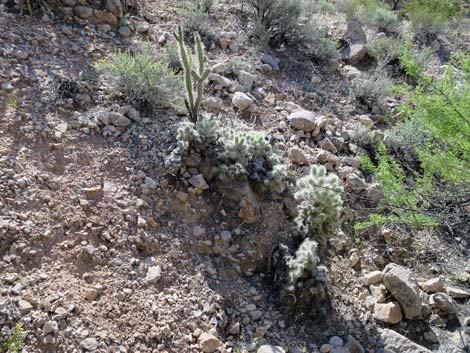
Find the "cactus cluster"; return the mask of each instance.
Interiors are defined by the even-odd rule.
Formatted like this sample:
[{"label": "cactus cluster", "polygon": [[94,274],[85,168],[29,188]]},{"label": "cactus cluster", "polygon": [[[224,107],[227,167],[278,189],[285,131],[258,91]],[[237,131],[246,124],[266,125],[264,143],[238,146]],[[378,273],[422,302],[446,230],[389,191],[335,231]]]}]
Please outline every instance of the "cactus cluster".
[{"label": "cactus cluster", "polygon": [[200,105],[202,101],[205,81],[209,75],[210,71],[205,67],[206,59],[200,35],[196,31],[194,34],[194,38],[196,53],[196,63],[193,63],[193,57],[191,52],[184,43],[184,36],[182,26],[178,26],[178,30],[173,34],[178,44],[180,61],[183,68],[185,88],[186,88],[186,95],[185,104],[192,122],[196,123],[198,119]]},{"label": "cactus cluster", "polygon": [[309,174],[299,179],[296,185],[297,189],[293,197],[300,203],[297,207],[298,215],[295,220],[297,228],[304,237],[312,236],[316,238],[320,244],[324,244],[326,239],[332,236],[339,224],[342,203],[341,194],[343,188],[338,177],[334,174],[328,175],[325,167],[315,165],[311,167]]},{"label": "cactus cluster", "polygon": [[216,176],[222,181],[236,180],[241,181],[248,181],[257,191],[274,193],[282,191],[283,182],[287,174],[287,169],[268,141],[265,133],[237,128],[227,128],[219,126],[214,120],[202,119],[195,123],[187,122],[180,125],[177,135],[178,146],[172,153],[167,161],[169,166],[176,171],[185,165],[191,153],[196,153],[201,160],[209,161]]}]

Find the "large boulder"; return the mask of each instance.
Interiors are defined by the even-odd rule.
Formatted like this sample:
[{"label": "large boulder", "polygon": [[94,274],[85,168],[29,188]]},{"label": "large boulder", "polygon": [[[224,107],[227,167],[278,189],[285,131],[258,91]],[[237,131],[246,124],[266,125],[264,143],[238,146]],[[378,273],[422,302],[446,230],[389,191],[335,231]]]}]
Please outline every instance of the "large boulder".
[{"label": "large boulder", "polygon": [[392,330],[388,329],[383,329],[379,332],[384,343],[384,353],[431,353],[431,351],[426,348],[419,345],[398,333]]},{"label": "large boulder", "polygon": [[386,266],[383,272],[384,274],[384,284],[387,289],[400,304],[404,314],[407,319],[411,319],[420,315],[422,307],[422,301],[419,288],[416,280],[409,269],[392,263]]}]

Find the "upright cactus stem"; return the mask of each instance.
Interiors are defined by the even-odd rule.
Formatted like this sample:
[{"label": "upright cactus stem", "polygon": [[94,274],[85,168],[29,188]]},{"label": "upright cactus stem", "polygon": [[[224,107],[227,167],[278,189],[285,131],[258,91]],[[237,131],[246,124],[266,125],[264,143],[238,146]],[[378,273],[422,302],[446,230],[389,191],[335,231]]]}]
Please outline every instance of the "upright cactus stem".
[{"label": "upright cactus stem", "polygon": [[205,66],[206,59],[200,36],[197,32],[194,35],[197,63],[193,69],[192,64],[192,53],[186,46],[184,42],[183,30],[181,26],[178,26],[178,31],[173,34],[179,46],[180,61],[183,68],[185,85],[187,93],[185,103],[191,120],[195,123],[198,121],[198,114],[203,95],[204,87],[204,83],[210,72]]}]

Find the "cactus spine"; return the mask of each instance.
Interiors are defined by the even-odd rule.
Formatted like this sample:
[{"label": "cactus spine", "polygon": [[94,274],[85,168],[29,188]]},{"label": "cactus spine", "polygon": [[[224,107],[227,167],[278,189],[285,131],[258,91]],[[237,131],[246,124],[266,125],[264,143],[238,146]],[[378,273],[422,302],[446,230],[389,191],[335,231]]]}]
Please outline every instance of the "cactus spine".
[{"label": "cactus spine", "polygon": [[184,42],[183,30],[180,24],[174,35],[179,47],[179,55],[184,74],[184,78],[187,95],[185,102],[186,107],[189,113],[190,118],[195,124],[198,120],[198,114],[203,95],[204,83],[210,72],[205,66],[206,59],[203,48],[200,36],[196,31],[194,35],[197,62],[196,69],[193,69],[192,64],[192,53],[186,46]]}]

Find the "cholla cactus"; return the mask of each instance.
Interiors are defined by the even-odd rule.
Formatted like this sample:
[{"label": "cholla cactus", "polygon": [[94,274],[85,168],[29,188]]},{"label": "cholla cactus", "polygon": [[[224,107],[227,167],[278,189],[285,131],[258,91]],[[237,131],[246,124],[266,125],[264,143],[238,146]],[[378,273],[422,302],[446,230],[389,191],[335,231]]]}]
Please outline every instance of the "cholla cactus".
[{"label": "cholla cactus", "polygon": [[289,274],[289,278],[290,284],[294,286],[302,279],[306,278],[310,278],[315,271],[318,264],[319,260],[317,256],[317,250],[318,244],[313,240],[307,237],[302,243],[296,252],[295,257],[291,257],[287,262]]},{"label": "cholla cactus", "polygon": [[206,59],[203,48],[201,39],[199,34],[195,32],[194,36],[196,51],[196,59],[197,57],[196,69],[193,69],[192,55],[190,50],[185,46],[182,26],[178,26],[178,31],[173,34],[179,46],[179,55],[184,74],[184,79],[187,95],[186,94],[185,104],[188,110],[191,119],[194,123],[198,121],[199,108],[203,97],[204,83],[210,72],[205,66]]},{"label": "cholla cactus", "polygon": [[295,199],[301,203],[297,206],[298,214],[295,220],[298,229],[303,236],[315,236],[321,245],[326,239],[332,235],[338,226],[342,202],[340,194],[343,190],[338,177],[333,174],[328,176],[325,167],[316,165],[311,167],[309,174],[299,179],[297,183],[297,191],[294,195]]}]

